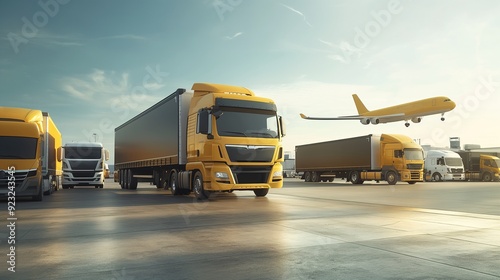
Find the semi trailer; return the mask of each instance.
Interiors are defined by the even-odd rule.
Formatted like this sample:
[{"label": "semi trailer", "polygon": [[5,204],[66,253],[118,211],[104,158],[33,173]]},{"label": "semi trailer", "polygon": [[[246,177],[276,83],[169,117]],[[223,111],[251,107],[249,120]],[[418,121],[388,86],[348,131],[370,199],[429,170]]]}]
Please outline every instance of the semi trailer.
[{"label": "semi trailer", "polygon": [[392,185],[400,181],[412,184],[423,181],[423,149],[408,136],[393,134],[371,135],[364,136],[296,146],[296,172],[303,172],[302,178],[307,182],[332,181],[335,177],[345,179],[353,184],[362,184],[365,180],[386,181]]},{"label": "semi trailer", "polygon": [[54,191],[58,190],[61,183],[62,167],[60,156],[61,151],[62,137],[54,122],[48,113],[33,109],[5,107],[0,107],[0,195],[13,195],[17,197],[29,196],[36,201],[41,201],[44,194],[49,195]]},{"label": "semi trailer", "polygon": [[173,195],[184,195],[193,192],[199,200],[206,200],[213,192],[231,192],[235,190],[251,190],[258,196],[265,196],[271,188],[281,188],[283,183],[282,165],[283,155],[281,140],[285,134],[282,118],[277,115],[277,107],[271,99],[256,96],[251,90],[243,87],[204,83],[194,83],[191,91],[180,88],[165,98],[115,129],[115,171],[118,171],[118,181],[123,189],[136,189],[139,181],[151,182],[159,188],[170,189]]}]

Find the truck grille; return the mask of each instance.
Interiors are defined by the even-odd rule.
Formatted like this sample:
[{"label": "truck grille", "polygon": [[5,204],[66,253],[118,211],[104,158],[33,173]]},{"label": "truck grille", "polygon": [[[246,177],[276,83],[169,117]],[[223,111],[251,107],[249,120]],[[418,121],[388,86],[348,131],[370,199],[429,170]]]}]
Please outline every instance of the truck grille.
[{"label": "truck grille", "polygon": [[234,177],[237,184],[256,183],[267,183],[272,166],[266,167],[253,167],[235,166],[231,167],[232,173]]},{"label": "truck grille", "polygon": [[73,171],[72,173],[74,178],[93,178],[95,176],[95,172],[93,171]]},{"label": "truck grille", "polygon": [[410,176],[412,180],[419,180],[421,179],[420,172],[410,172]]},{"label": "truck grille", "polygon": [[[20,186],[26,178],[27,176],[28,178],[28,173],[30,173],[29,176],[35,176],[36,174],[36,170],[26,171],[28,170],[18,171],[16,170],[13,175],[14,175],[15,181],[15,186]],[[8,186],[9,178],[8,170],[2,171],[4,170],[0,170],[0,188],[5,190]]]},{"label": "truck grille", "polygon": [[407,168],[413,170],[418,170],[422,169],[422,164],[407,164]]},{"label": "truck grille", "polygon": [[226,145],[226,149],[229,156],[231,162],[271,162],[273,158],[275,150],[275,146],[262,146],[240,145]]},{"label": "truck grille", "polygon": [[451,172],[454,173],[463,173],[463,171],[464,173],[463,168],[451,168]]},{"label": "truck grille", "polygon": [[72,170],[95,170],[97,165],[98,161],[93,160],[91,161],[76,161],[73,160],[69,161]]}]

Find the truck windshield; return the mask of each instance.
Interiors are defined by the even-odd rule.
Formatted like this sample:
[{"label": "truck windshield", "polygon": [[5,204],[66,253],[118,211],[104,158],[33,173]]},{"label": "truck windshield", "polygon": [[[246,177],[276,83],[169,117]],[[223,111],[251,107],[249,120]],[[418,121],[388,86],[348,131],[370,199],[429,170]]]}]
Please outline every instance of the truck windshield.
[{"label": "truck windshield", "polygon": [[278,138],[278,129],[276,112],[272,111],[260,110],[222,108],[222,115],[216,120],[218,136],[247,137],[272,138]]},{"label": "truck windshield", "polygon": [[0,136],[0,159],[36,159],[37,140],[36,138]]},{"label": "truck windshield", "polygon": [[101,147],[65,147],[65,158],[70,159],[101,159],[102,149]]},{"label": "truck windshield", "polygon": [[500,160],[496,159],[492,160],[492,167],[497,168],[499,168],[500,166]]},{"label": "truck windshield", "polygon": [[410,160],[423,160],[423,155],[422,150],[418,149],[404,149],[404,155],[405,159]]},{"label": "truck windshield", "polygon": [[446,165],[451,166],[463,166],[462,159],[460,158],[445,158],[445,161]]}]

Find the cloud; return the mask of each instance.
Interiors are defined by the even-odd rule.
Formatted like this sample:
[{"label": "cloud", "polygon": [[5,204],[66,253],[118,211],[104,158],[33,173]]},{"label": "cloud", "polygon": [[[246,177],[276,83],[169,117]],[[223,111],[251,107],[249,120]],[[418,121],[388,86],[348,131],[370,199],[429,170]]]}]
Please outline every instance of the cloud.
[{"label": "cloud", "polygon": [[301,12],[287,5],[281,3],[279,4],[291,11],[301,16],[306,24],[311,27],[313,26],[307,21],[307,20],[305,15]]},{"label": "cloud", "polygon": [[232,36],[225,36],[226,41],[227,40],[231,40],[242,35],[244,33],[242,32],[238,32],[236,33]]},{"label": "cloud", "polygon": [[145,37],[132,34],[122,34],[120,35],[114,35],[106,37],[100,38],[103,39],[117,39],[134,40],[146,40],[146,38]]}]

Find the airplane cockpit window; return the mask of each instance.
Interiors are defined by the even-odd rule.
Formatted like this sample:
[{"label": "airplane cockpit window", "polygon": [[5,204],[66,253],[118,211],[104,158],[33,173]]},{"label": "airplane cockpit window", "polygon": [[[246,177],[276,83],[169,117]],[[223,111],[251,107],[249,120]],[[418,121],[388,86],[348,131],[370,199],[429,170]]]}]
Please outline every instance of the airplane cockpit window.
[{"label": "airplane cockpit window", "polygon": [[450,99],[445,99],[444,102],[450,102],[452,100]]}]

